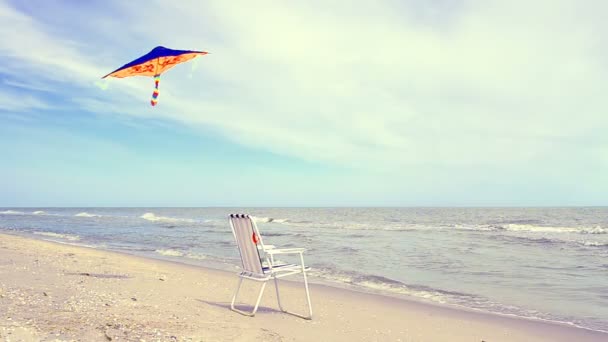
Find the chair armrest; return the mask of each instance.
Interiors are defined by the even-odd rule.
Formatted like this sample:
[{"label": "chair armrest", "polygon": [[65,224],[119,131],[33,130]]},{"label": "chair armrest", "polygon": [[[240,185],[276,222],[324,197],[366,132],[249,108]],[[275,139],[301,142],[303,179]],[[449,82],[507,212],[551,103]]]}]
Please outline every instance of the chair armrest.
[{"label": "chair armrest", "polygon": [[302,253],[307,250],[304,248],[287,248],[285,249],[272,249],[265,251],[269,254],[287,254],[298,253]]},{"label": "chair armrest", "polygon": [[[277,248],[273,245],[264,245],[264,248],[263,248],[266,252],[266,250],[274,249]],[[261,245],[257,245],[257,248],[261,250],[262,250],[262,247]]]}]

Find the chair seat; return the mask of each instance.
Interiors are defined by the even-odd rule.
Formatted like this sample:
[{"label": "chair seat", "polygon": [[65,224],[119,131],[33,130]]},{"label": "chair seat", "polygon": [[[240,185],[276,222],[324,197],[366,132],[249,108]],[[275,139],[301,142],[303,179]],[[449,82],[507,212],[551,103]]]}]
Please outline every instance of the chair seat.
[{"label": "chair seat", "polygon": [[[262,267],[262,271],[264,272],[264,275],[279,277],[280,278],[292,274],[302,273],[302,265],[290,264],[285,264],[283,265],[273,265],[271,271],[269,267]],[[306,266],[303,268],[306,272],[310,271],[310,267]]]},{"label": "chair seat", "polygon": [[[302,270],[302,266],[294,264],[282,264],[278,265],[272,265],[272,272],[288,272],[293,271]],[[270,267],[262,267],[262,271],[264,271],[264,273],[270,273]]]}]

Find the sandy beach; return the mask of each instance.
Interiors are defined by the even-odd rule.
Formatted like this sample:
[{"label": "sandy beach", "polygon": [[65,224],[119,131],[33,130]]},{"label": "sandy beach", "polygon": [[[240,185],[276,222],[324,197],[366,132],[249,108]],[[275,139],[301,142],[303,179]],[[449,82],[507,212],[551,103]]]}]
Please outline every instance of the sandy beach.
[{"label": "sandy beach", "polygon": [[[229,310],[229,303],[237,281],[236,272],[232,273],[106,251],[0,234],[0,340],[5,341],[314,341],[544,341],[607,341],[608,335],[568,326],[470,311],[313,284],[311,288],[314,318],[308,321],[280,312],[274,294],[274,285],[269,283],[256,317],[246,317]],[[282,281],[285,305],[290,310],[304,310],[304,291],[298,282]],[[257,284],[246,283],[243,299],[252,302]]]}]

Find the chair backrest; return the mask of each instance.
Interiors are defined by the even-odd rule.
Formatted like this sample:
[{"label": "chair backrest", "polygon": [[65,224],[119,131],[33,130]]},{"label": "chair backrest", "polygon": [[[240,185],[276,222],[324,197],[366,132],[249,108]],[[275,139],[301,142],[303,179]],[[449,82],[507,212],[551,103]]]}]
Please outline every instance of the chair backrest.
[{"label": "chair backrest", "polygon": [[230,214],[230,220],[231,228],[237,244],[241,258],[243,270],[255,274],[263,275],[262,263],[257,245],[262,242],[252,218],[248,215],[242,214]]}]

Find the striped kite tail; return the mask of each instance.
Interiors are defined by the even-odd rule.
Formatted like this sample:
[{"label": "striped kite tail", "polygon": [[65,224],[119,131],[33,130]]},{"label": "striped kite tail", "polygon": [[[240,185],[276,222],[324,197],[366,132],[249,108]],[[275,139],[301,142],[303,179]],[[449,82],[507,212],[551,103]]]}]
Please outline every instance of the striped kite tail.
[{"label": "striped kite tail", "polygon": [[152,93],[151,105],[154,106],[156,105],[158,101],[157,98],[159,94],[159,92],[158,88],[160,79],[160,75],[156,75],[154,76],[155,84],[155,88],[153,94]]}]

